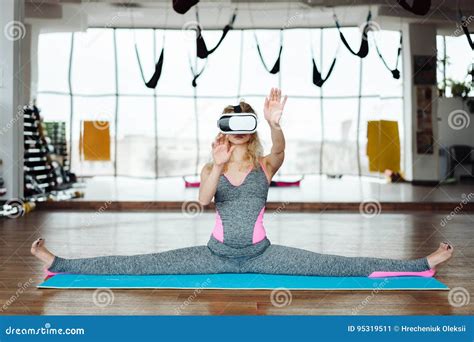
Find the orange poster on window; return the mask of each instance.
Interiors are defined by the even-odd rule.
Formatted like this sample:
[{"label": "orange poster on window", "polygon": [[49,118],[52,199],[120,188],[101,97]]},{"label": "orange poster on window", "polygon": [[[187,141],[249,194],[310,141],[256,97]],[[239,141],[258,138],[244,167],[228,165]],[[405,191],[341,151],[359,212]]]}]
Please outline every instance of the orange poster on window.
[{"label": "orange poster on window", "polygon": [[79,145],[80,151],[81,159],[89,161],[111,161],[111,147],[110,149],[111,142],[109,124],[108,122],[98,121],[81,121],[81,132]]},{"label": "orange poster on window", "polygon": [[372,172],[383,172],[387,169],[396,172],[400,172],[400,144],[398,127],[398,123],[394,121],[379,120],[381,121],[369,121],[367,129],[367,155],[369,159],[369,170]]}]

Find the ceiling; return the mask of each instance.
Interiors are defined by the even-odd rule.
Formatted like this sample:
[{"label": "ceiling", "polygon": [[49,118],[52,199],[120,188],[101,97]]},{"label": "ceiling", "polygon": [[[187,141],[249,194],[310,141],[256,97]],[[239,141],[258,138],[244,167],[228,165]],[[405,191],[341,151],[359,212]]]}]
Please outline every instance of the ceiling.
[{"label": "ceiling", "polygon": [[[440,30],[454,31],[459,24],[457,8],[458,4],[465,16],[474,16],[474,0],[433,0],[430,12],[425,16],[416,16],[403,9],[393,0],[311,0],[297,1],[265,0],[249,1],[243,0],[209,1],[201,0],[198,5],[199,21],[203,29],[221,29],[227,24],[235,9],[237,9],[237,17],[233,28],[287,28],[310,27],[334,27],[334,14],[336,14],[342,26],[357,26],[365,22],[369,8],[373,15],[372,19],[383,29],[398,29],[403,22],[417,22],[425,24],[436,24]],[[149,27],[181,29],[196,22],[196,6],[183,16],[173,11],[170,0],[25,0],[25,13],[26,21],[40,26],[42,30],[51,31],[85,30],[89,27]],[[471,31],[474,31],[474,24],[471,23]]]}]

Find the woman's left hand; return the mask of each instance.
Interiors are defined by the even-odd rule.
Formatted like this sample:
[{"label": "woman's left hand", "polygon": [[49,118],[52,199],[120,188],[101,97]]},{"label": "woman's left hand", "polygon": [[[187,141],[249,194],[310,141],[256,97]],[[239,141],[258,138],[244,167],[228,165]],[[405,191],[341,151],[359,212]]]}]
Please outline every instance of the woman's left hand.
[{"label": "woman's left hand", "polygon": [[271,127],[278,128],[280,124],[280,120],[287,100],[287,95],[282,98],[281,94],[281,90],[277,88],[272,88],[268,97],[265,98],[264,109],[264,116],[267,121]]}]

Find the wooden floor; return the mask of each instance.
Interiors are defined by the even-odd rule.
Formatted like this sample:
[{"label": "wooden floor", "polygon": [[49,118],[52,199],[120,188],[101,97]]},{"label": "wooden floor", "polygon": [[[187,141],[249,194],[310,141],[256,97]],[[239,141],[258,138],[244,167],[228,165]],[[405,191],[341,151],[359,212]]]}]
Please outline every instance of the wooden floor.
[{"label": "wooden floor", "polygon": [[[355,313],[362,315],[468,315],[474,313],[473,298],[468,305],[460,307],[450,305],[447,291],[403,291],[374,293],[369,291],[293,291],[291,303],[283,307],[272,306],[269,291],[227,291],[205,290],[199,293],[189,290],[117,290],[104,294],[113,297],[112,303],[104,307],[94,304],[94,290],[67,290],[39,289],[35,287],[42,279],[42,265],[28,253],[31,241],[40,236],[44,237],[52,251],[63,257],[78,257],[113,254],[130,254],[154,252],[206,243],[213,223],[214,214],[205,213],[192,217],[176,213],[55,212],[36,211],[20,219],[0,220],[0,314],[65,314],[80,315],[103,314],[136,315],[140,314],[241,315],[350,315]],[[422,212],[406,214],[383,213],[370,219],[354,213],[295,214],[282,212],[278,213],[267,213],[265,219],[268,234],[273,243],[305,248],[313,251],[351,256],[370,256],[396,258],[413,258],[423,256],[435,249],[440,241],[449,241],[456,246],[456,254],[449,264],[439,270],[438,279],[452,288],[461,287],[474,297],[474,215],[459,213],[448,220],[445,213]]]}]

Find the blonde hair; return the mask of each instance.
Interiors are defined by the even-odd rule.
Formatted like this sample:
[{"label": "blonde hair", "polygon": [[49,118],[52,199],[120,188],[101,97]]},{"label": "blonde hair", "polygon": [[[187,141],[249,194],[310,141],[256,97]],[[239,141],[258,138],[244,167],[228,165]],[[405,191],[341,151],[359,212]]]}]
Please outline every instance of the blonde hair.
[{"label": "blonde hair", "polygon": [[[251,136],[249,141],[247,144],[247,152],[244,160],[248,160],[253,167],[258,167],[259,161],[263,154],[263,148],[259,137],[257,132],[254,133],[250,134]],[[243,113],[252,113],[256,114],[253,108],[247,103],[241,100],[239,104]],[[234,113],[234,106],[231,105],[224,108],[223,113]],[[223,171],[226,172],[229,164],[225,162]],[[213,160],[210,163],[206,164],[206,167],[211,168],[213,164]]]}]

